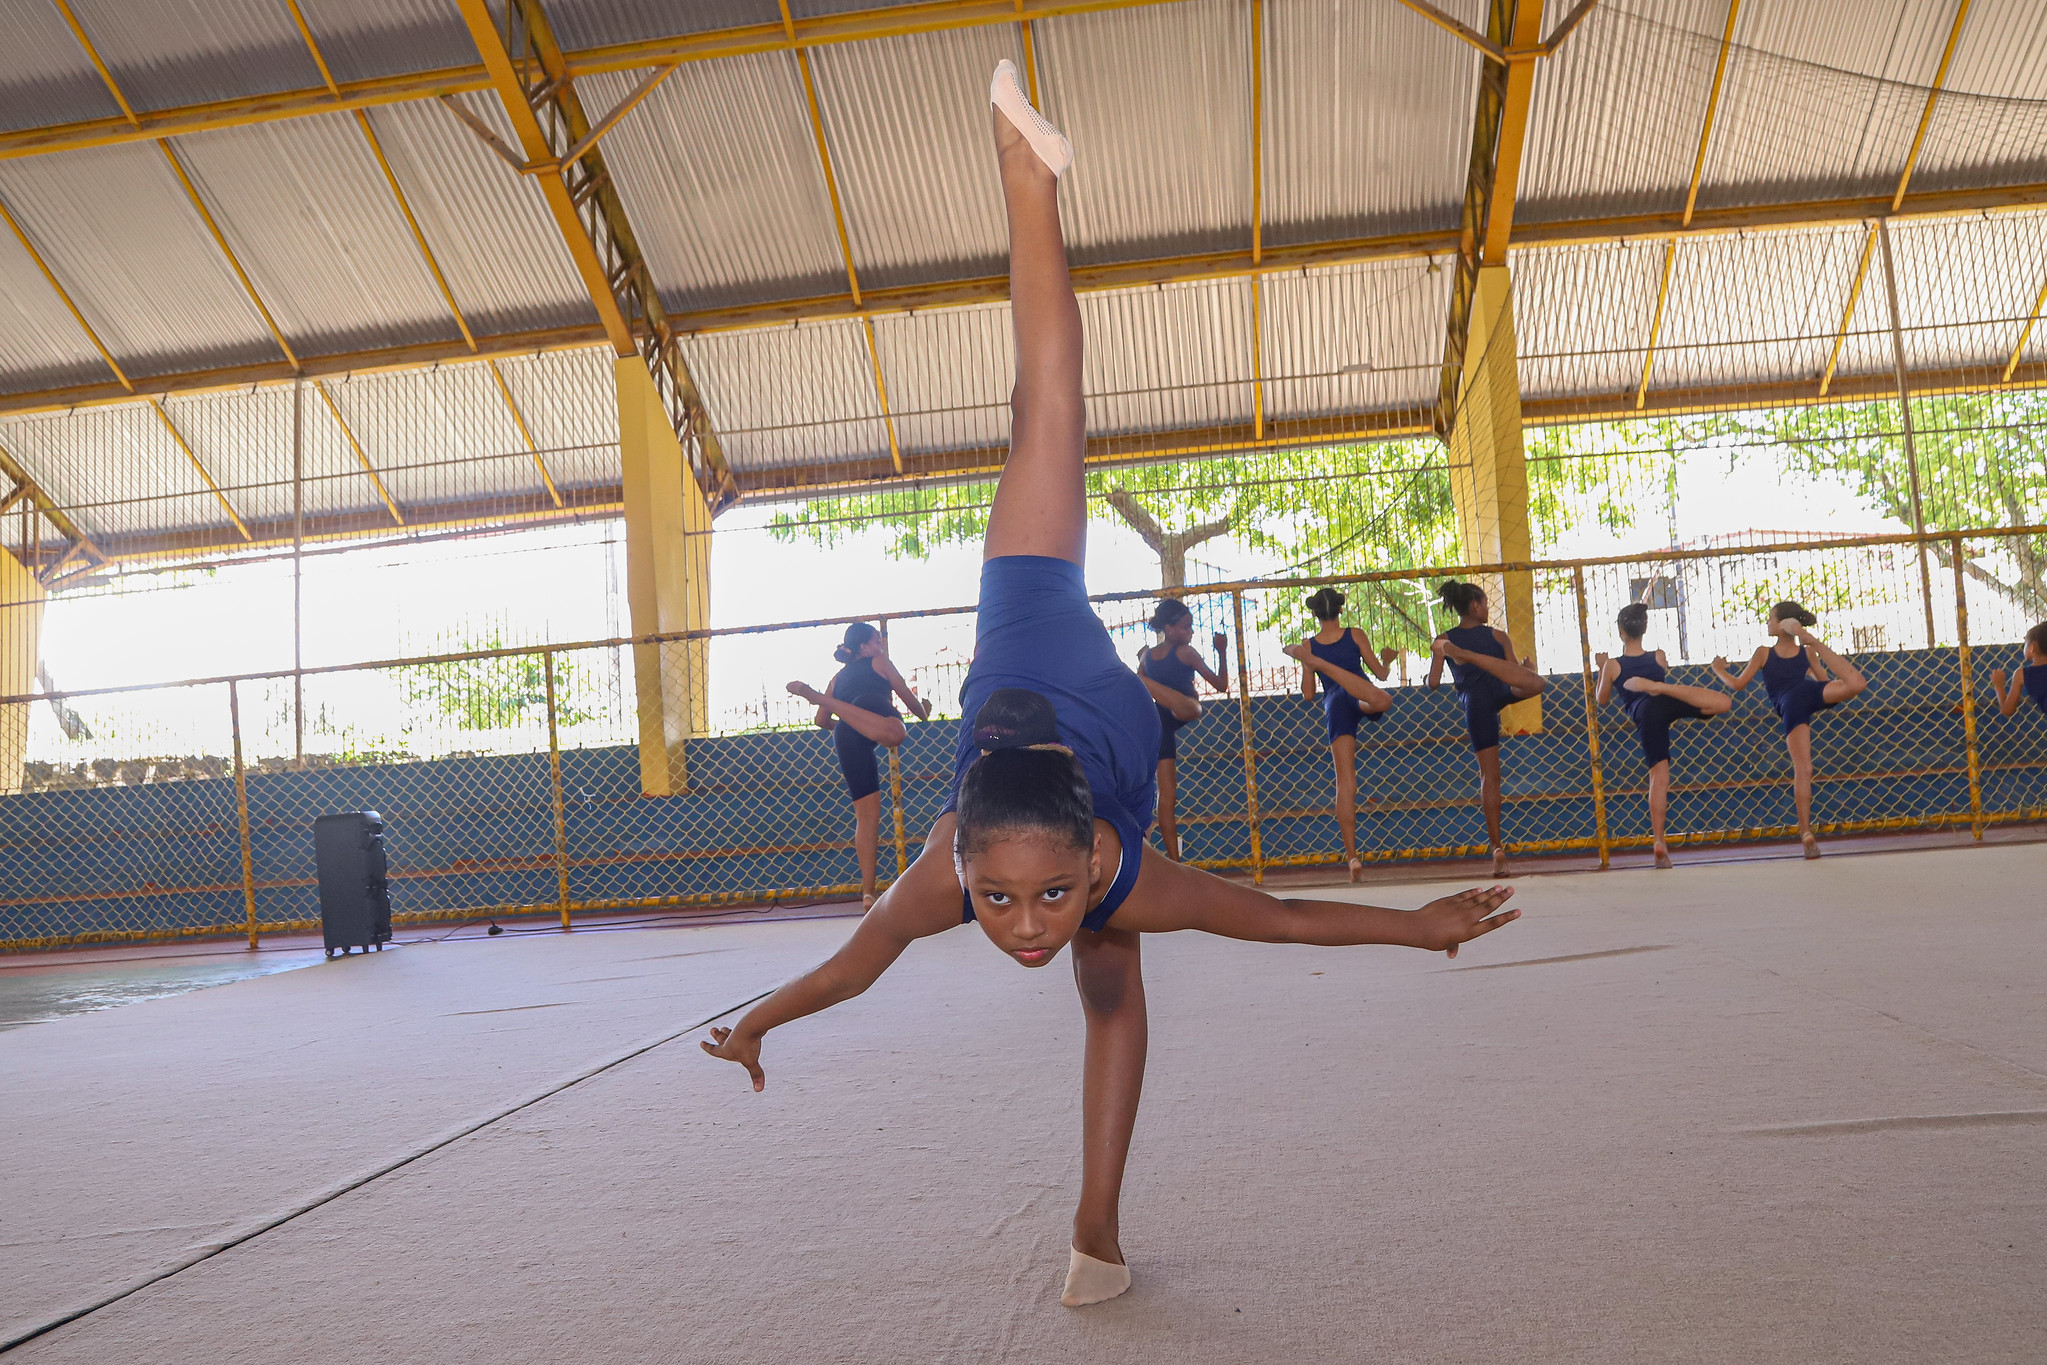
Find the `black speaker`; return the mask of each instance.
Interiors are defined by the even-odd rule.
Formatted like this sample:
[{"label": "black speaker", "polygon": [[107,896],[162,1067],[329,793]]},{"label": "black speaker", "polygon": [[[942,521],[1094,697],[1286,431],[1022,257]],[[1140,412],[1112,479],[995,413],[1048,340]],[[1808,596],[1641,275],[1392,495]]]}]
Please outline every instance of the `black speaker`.
[{"label": "black speaker", "polygon": [[391,912],[386,876],[383,823],[377,811],[363,811],[317,817],[314,827],[315,855],[324,944],[328,956],[355,948],[380,947],[391,938]]}]

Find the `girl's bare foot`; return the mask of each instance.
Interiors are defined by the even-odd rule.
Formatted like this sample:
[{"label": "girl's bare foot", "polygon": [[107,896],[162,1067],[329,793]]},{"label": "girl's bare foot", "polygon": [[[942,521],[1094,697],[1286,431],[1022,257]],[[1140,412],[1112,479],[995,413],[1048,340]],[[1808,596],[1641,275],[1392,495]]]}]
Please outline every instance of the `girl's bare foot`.
[{"label": "girl's bare foot", "polygon": [[1647,679],[1638,675],[1629,677],[1622,684],[1623,689],[1641,693],[1648,693],[1653,691],[1657,685]]},{"label": "girl's bare foot", "polygon": [[1305,643],[1295,643],[1282,646],[1282,652],[1289,657],[1300,661],[1307,662],[1313,657],[1310,647]]},{"label": "girl's bare foot", "polygon": [[1493,876],[1497,878],[1505,878],[1508,874],[1507,855],[1503,845],[1496,845],[1491,848],[1491,853],[1493,868]]},{"label": "girl's bare foot", "polygon": [[814,688],[799,680],[786,683],[786,689],[790,694],[806,700],[816,704],[822,704],[823,699],[821,694]]},{"label": "girl's bare foot", "polygon": [[1673,865],[1668,849],[1663,843],[1657,842],[1653,848],[1655,868],[1662,870],[1670,870]]},{"label": "girl's bare foot", "polygon": [[1822,856],[1821,849],[1814,835],[1808,833],[1802,836],[1803,855],[1806,860],[1817,860]]}]

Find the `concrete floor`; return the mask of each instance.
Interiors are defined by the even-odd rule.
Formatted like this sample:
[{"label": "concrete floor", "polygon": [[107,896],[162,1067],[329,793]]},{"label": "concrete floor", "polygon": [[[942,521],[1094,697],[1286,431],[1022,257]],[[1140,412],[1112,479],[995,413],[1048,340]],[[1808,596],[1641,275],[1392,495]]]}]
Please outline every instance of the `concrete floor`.
[{"label": "concrete floor", "polygon": [[[1522,920],[1448,961],[1402,950],[1274,948],[1177,934],[1146,942],[1153,1049],[1123,1218],[1136,1287],[1122,1300],[1075,1312],[1056,1303],[1077,1172],[1079,1015],[1068,972],[1009,966],[969,927],[916,946],[869,995],[769,1038],[765,1095],[681,1038],[487,1123],[487,1119],[756,993],[831,950],[850,926],[827,919],[463,941],[345,960],[0,1033],[7,1177],[0,1269],[0,1340],[139,1284],[147,1286],[17,1349],[20,1360],[849,1361],[2032,1361],[2047,1330],[2047,947],[2046,848],[2022,846],[1528,878]],[[1359,894],[1414,905],[1429,887],[1374,887]],[[222,1242],[268,1227],[231,1249],[157,1279]]]}]

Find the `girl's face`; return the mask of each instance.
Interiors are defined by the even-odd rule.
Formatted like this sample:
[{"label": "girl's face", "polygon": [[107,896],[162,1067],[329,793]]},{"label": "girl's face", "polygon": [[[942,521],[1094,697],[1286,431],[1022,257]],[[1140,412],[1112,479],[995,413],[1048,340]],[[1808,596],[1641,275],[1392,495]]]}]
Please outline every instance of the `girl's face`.
[{"label": "girl's face", "polygon": [[1026,831],[995,842],[962,859],[962,882],[971,898],[976,920],[992,943],[1023,966],[1034,968],[1047,965],[1080,929],[1099,868],[1099,836],[1086,848],[1071,848],[1058,837]]},{"label": "girl's face", "polygon": [[863,643],[857,650],[857,657],[869,659],[886,656],[887,650],[886,639],[878,633]]}]

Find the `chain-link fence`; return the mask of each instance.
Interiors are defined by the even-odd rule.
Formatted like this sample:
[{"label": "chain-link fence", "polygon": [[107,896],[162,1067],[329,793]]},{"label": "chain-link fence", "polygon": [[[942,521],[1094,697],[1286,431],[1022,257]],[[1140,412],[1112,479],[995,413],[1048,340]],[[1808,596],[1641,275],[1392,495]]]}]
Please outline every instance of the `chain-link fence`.
[{"label": "chain-link fence", "polygon": [[[772,637],[803,658],[829,655],[844,619],[516,649],[117,690],[0,697],[0,718],[29,734],[28,754],[0,798],[0,948],[313,927],[318,919],[311,827],[319,814],[373,808],[384,816],[396,922],[658,907],[852,896],[860,887],[851,804],[811,704],[764,678],[759,701],[709,714],[709,670],[737,636]],[[1391,710],[1357,735],[1356,849],[1364,860],[1451,858],[1485,851],[1476,769],[1454,691],[1427,688],[1429,639],[1447,623],[1433,590],[1447,576],[1529,575],[1537,666],[1549,679],[1541,703],[1508,711],[1501,760],[1509,853],[1621,850],[1648,844],[1647,775],[1633,728],[1617,705],[1593,703],[1598,655],[1620,651],[1613,618],[1629,602],[1649,607],[1647,647],[1665,652],[1674,681],[1712,686],[1711,661],[1736,669],[1765,641],[1768,607],[1791,598],[1820,613],[1820,633],[1868,679],[1867,690],[1813,725],[1817,833],[1992,824],[2047,816],[2047,719],[2031,707],[2003,717],[1989,689],[1990,670],[2023,667],[2020,640],[2042,613],[2039,526],[1950,534],[1715,546],[1609,558],[1186,587],[1198,649],[1225,638],[1229,691],[1179,734],[1175,811],[1184,858],[1203,867],[1248,870],[1343,862],[1331,744],[1298,662],[1282,651],[1314,628],[1303,599],[1333,582],[1384,638]],[[1669,824],[1672,844],[1780,837],[1795,832],[1788,751],[1759,686],[1738,695],[1731,715],[1674,729]],[[881,756],[880,879],[897,876],[945,804],[973,617],[965,608],[876,618],[899,669],[936,710]],[[1136,661],[1155,592],[1096,599],[1119,651]]]}]

